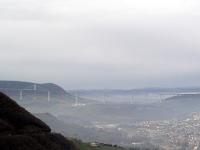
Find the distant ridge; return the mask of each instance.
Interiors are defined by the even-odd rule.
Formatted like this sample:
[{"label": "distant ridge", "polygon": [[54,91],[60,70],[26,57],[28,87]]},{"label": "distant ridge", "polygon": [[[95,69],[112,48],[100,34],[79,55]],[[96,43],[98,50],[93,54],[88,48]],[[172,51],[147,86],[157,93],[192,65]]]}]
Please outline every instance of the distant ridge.
[{"label": "distant ridge", "polygon": [[166,99],[165,101],[169,101],[184,102],[191,102],[189,103],[193,102],[197,102],[200,103],[200,94],[179,94],[181,95],[174,96]]},{"label": "distant ridge", "polygon": [[61,87],[53,83],[41,83],[43,84],[31,82],[12,81],[0,81],[0,91],[3,92],[9,96],[17,101],[22,100],[30,100],[37,99],[37,98],[41,100],[46,99],[48,99],[48,95],[50,100],[59,100],[74,101],[74,97],[69,93],[67,92]]}]

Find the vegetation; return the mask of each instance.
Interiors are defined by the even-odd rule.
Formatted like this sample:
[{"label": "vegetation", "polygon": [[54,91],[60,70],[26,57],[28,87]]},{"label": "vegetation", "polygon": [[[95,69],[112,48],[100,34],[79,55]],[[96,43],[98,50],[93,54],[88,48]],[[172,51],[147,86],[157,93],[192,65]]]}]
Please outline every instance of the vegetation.
[{"label": "vegetation", "polygon": [[149,145],[149,148],[146,144],[146,148],[145,146],[139,147],[126,148],[115,145],[100,143],[85,143],[80,140],[78,140],[74,139],[73,141],[78,149],[81,150],[159,150],[161,149]]},{"label": "vegetation", "polygon": [[73,140],[76,146],[81,150],[127,150],[124,148],[120,147],[116,145],[105,144],[101,143],[96,143],[96,146],[92,145],[92,143],[84,143],[80,140]]}]

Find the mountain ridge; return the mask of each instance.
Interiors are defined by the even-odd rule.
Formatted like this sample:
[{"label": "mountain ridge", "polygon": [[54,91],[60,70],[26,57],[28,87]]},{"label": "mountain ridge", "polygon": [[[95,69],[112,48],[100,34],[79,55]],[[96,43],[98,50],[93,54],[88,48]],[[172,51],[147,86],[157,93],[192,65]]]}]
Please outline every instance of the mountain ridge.
[{"label": "mountain ridge", "polygon": [[[71,94],[65,91],[63,88],[56,84],[52,83],[36,83],[32,82],[14,81],[5,81],[1,80],[0,83],[0,91],[4,92],[5,93],[9,96],[17,101],[21,100],[22,98],[30,100],[36,98],[34,97],[39,97],[41,99],[48,99],[48,95],[49,93],[49,97],[53,100],[59,100],[74,101],[74,96]],[[21,99],[20,96],[20,91],[21,93]]]}]

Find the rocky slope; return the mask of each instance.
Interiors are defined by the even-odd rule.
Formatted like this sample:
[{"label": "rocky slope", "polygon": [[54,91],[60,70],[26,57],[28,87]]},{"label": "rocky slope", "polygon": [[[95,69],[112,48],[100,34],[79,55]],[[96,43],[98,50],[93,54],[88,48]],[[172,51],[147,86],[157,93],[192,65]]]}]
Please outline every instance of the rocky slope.
[{"label": "rocky slope", "polygon": [[65,138],[60,134],[55,133],[51,133],[51,129],[43,122],[21,107],[15,102],[9,98],[9,97],[2,93],[0,93],[0,149],[3,150],[76,150],[76,148],[73,143]]}]

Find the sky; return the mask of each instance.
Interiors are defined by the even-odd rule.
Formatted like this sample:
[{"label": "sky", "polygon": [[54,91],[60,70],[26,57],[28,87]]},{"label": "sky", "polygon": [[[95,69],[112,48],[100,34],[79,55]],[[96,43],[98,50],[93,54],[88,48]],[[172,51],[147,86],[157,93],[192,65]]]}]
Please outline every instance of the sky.
[{"label": "sky", "polygon": [[62,86],[66,89],[120,89],[155,87],[183,87],[200,86],[200,18],[200,1],[196,0],[83,0],[0,0],[0,80],[8,80],[31,81],[41,83],[50,82],[58,84]]}]

